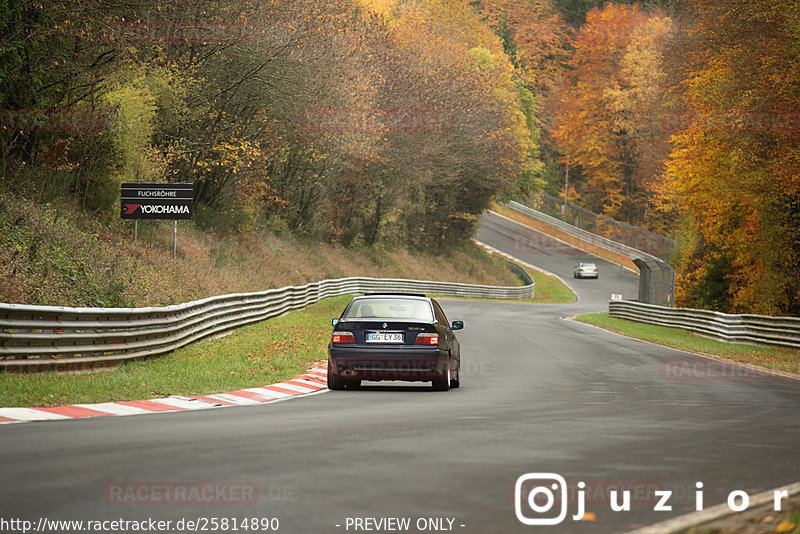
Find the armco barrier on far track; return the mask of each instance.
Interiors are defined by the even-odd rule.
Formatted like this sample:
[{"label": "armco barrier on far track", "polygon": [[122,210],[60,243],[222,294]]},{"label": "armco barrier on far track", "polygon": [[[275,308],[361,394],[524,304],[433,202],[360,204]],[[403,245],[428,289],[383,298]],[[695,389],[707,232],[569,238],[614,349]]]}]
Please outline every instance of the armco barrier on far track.
[{"label": "armco barrier on far track", "polygon": [[200,339],[242,326],[278,316],[288,311],[302,308],[328,297],[371,292],[401,292],[424,293],[448,296],[505,299],[520,299],[533,297],[534,284],[517,287],[482,286],[454,283],[394,279],[344,278],[258,292],[222,295],[173,306],[141,308],[85,308],[0,304],[0,371],[34,372],[48,370],[87,370],[109,367],[123,361],[162,355]]},{"label": "armco barrier on far track", "polygon": [[718,339],[729,342],[748,343],[770,346],[779,346],[800,350],[800,318],[790,317],[776,317],[756,315],[735,315],[705,310],[666,307],[646,304],[632,301],[611,301],[609,305],[609,316],[617,318],[657,325],[682,328],[704,336]]}]

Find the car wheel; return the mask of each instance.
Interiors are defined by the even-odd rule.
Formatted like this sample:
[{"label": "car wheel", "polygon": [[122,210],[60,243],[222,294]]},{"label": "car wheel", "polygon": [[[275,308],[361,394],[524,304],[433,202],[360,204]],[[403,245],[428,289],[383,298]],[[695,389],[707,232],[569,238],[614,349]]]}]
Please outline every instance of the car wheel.
[{"label": "car wheel", "polygon": [[327,378],[327,385],[330,390],[344,390],[345,386],[344,382],[339,375],[336,375],[332,373],[331,365],[329,361],[328,365]]},{"label": "car wheel", "polygon": [[450,383],[449,370],[450,362],[448,359],[447,366],[447,370],[443,378],[437,379],[432,380],[432,386],[434,390],[439,391],[448,391],[450,387]]},{"label": "car wheel", "polygon": [[455,377],[454,378],[450,380],[450,388],[455,389],[460,387],[460,361],[457,369]]}]

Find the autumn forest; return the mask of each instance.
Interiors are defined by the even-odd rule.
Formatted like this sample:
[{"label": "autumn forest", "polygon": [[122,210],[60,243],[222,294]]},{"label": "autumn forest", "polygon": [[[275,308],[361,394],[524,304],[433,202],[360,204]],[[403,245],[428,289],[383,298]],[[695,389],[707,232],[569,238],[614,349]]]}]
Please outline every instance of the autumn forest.
[{"label": "autumn forest", "polygon": [[570,202],[676,239],[677,305],[743,313],[800,315],[800,0],[651,0],[638,3],[575,0],[0,0],[0,191],[25,191],[45,203],[69,197],[78,208],[110,221],[118,219],[120,182],[194,182],[197,226],[235,232],[277,232],[353,247],[394,246],[431,251],[469,239],[480,214],[496,200],[525,200],[539,191],[563,197],[565,164],[570,164]]}]

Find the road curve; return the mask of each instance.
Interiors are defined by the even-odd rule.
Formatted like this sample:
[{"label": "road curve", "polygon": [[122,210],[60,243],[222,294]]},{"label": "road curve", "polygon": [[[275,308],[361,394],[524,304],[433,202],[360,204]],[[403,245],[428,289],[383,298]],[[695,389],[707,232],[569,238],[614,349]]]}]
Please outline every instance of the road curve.
[{"label": "road curve", "polygon": [[[552,532],[621,532],[694,510],[695,481],[703,481],[705,504],[723,503],[730,490],[761,491],[800,479],[797,414],[800,403],[800,382],[785,380],[672,379],[664,368],[682,353],[621,337],[562,318],[578,313],[603,309],[611,292],[636,297],[636,275],[598,259],[600,280],[571,280],[572,265],[589,256],[495,215],[485,216],[476,238],[564,277],[580,295],[580,301],[566,306],[457,300],[443,301],[450,320],[462,318],[463,387],[446,393],[401,384],[369,385],[358,391],[331,392],[271,405],[141,416],[0,426],[0,448],[3,452],[0,491],[0,518],[111,520],[206,518],[280,518],[280,533],[365,532],[347,526],[348,518],[411,518],[410,528],[399,532],[418,532],[416,521],[425,518],[453,518],[452,531],[468,533],[532,532],[516,518],[512,489],[518,476],[535,471],[561,474],[571,486],[583,480],[596,490],[585,499],[596,520],[577,522],[568,517]],[[205,484],[255,487],[258,498],[231,502],[224,492],[200,504],[146,494],[132,504],[121,504],[109,493],[120,487],[201,487]],[[632,491],[631,512],[610,512],[606,493],[615,482]],[[654,488],[673,491],[672,512],[654,512],[655,501],[647,494]],[[567,508],[571,517],[578,504],[569,499]]]},{"label": "road curve", "polygon": [[[636,299],[638,295],[638,274],[624,268],[607,260],[594,256],[502,216],[491,213],[483,217],[476,233],[477,240],[557,275],[570,285],[580,295],[580,304],[569,309],[574,314],[590,311],[605,311],[612,293],[622,294],[626,299]],[[597,264],[599,272],[599,279],[573,279],[573,268],[582,261],[590,261]]]}]

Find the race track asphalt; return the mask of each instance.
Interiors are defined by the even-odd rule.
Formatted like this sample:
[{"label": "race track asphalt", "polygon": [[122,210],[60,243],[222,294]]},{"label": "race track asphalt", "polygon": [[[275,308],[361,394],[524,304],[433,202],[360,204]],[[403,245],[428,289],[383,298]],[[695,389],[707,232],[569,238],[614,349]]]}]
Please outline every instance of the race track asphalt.
[{"label": "race track asphalt", "polygon": [[[483,217],[477,239],[560,275],[581,295],[578,303],[559,305],[443,299],[448,318],[464,320],[466,327],[459,335],[464,363],[461,389],[435,393],[428,384],[372,383],[357,391],[328,392],[274,404],[177,413],[4,425],[0,428],[0,519],[144,520],[150,518],[173,521],[171,533],[180,518],[279,518],[281,533],[307,533],[447,531],[448,521],[436,529],[418,530],[425,518],[450,518],[453,531],[466,533],[551,532],[622,532],[694,510],[695,482],[703,481],[705,506],[722,503],[732,490],[761,491],[800,480],[799,381],[752,376],[724,377],[699,375],[682,381],[669,373],[687,354],[618,336],[564,318],[580,313],[605,310],[611,292],[635,299],[637,275],[598,259],[600,280],[572,280],[572,266],[590,256],[493,214]],[[564,477],[570,488],[566,520],[552,527],[524,526],[515,515],[514,484],[525,473],[555,473]],[[157,488],[220,488],[217,494],[201,496],[202,504],[157,493]],[[354,529],[355,519],[409,518],[409,529]],[[632,491],[630,512],[611,512],[607,494],[615,487]],[[595,521],[574,521],[577,482],[587,483],[586,506]],[[672,512],[654,512],[653,490],[672,490]],[[561,502],[538,515],[525,502],[520,506],[529,519],[557,515]],[[114,497],[121,488],[139,493],[137,502],[122,504]],[[236,488],[256,492],[255,500],[234,494]],[[233,527],[211,529],[207,531],[234,532]],[[524,484],[526,494],[537,482]]]}]

